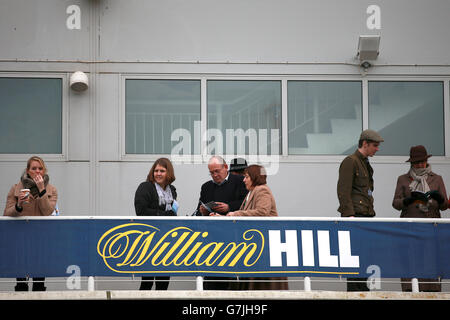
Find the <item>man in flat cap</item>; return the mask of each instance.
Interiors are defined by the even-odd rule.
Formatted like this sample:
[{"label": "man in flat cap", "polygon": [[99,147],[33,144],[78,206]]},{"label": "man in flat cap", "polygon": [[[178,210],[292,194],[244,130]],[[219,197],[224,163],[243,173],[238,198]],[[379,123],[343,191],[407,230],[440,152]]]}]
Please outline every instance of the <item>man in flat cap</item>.
[{"label": "man in flat cap", "polygon": [[[375,131],[369,129],[362,132],[359,139],[358,148],[353,154],[348,156],[341,162],[339,170],[339,176],[337,186],[337,193],[340,205],[338,209],[342,217],[372,217],[376,215],[373,206],[373,198],[372,193],[374,188],[373,177],[373,169],[370,164],[368,158],[374,156],[379,149],[379,144],[385,140]],[[348,278],[347,287],[347,291],[368,291],[365,278]]]}]

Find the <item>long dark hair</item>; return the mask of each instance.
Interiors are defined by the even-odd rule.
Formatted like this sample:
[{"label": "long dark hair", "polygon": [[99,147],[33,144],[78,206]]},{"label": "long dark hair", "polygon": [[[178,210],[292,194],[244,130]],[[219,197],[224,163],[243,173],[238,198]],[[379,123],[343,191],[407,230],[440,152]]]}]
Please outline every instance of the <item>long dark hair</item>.
[{"label": "long dark hair", "polygon": [[168,185],[174,182],[176,178],[175,178],[173,166],[171,162],[168,158],[160,158],[156,160],[151,168],[149,173],[147,177],[147,181],[155,183],[154,176],[154,172],[157,165],[159,165],[163,167],[167,170],[166,181],[166,185]]}]

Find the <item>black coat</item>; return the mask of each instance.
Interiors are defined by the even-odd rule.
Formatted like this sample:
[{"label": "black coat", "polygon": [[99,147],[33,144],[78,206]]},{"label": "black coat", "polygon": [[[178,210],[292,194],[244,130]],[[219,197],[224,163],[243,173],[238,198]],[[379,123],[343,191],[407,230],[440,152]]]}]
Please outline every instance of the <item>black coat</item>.
[{"label": "black coat", "polygon": [[[239,209],[244,199],[248,192],[243,181],[243,176],[229,174],[228,180],[221,185],[217,185],[211,180],[203,184],[201,188],[200,197],[200,201],[206,203],[212,201],[225,203],[229,205],[230,211],[235,211]],[[197,211],[197,215],[201,215],[200,211]],[[200,204],[199,202],[197,209],[199,209]]]},{"label": "black coat", "polygon": [[[171,210],[167,211],[165,209],[165,205],[161,206],[159,204],[159,197],[155,186],[153,182],[146,181],[141,183],[138,187],[135,193],[134,204],[137,217],[138,216],[176,216],[175,212]],[[173,185],[169,185],[174,199],[175,200],[177,196],[176,189]]]}]

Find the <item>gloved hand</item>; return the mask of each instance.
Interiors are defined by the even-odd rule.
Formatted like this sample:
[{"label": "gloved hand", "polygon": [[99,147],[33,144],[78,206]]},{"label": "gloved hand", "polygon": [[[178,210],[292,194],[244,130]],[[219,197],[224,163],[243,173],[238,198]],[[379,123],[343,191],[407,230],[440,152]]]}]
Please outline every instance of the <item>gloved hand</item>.
[{"label": "gloved hand", "polygon": [[429,195],[431,196],[429,197],[437,201],[439,205],[443,203],[444,201],[444,197],[442,197],[442,195],[436,190],[432,190],[434,191],[430,191]]},{"label": "gloved hand", "polygon": [[175,214],[176,216],[179,206],[178,202],[175,200],[173,200],[172,206],[172,210]]},{"label": "gloved hand", "polygon": [[164,216],[176,216],[177,214],[172,210],[166,210],[168,211],[164,211]]},{"label": "gloved hand", "polygon": [[415,199],[411,197],[406,197],[408,198],[404,198],[403,203],[403,205],[407,207],[408,206],[413,203]]}]

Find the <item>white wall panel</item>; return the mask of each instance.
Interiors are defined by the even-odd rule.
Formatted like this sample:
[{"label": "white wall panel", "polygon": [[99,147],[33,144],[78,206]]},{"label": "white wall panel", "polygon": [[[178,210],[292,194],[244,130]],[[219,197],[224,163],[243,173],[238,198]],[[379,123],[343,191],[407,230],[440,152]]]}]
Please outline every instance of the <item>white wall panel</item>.
[{"label": "white wall panel", "polygon": [[[105,1],[101,7],[101,25],[100,58],[106,60],[212,61],[279,62],[293,61],[312,62],[349,62],[356,54],[358,35],[363,34],[381,34],[380,61],[391,63],[440,63],[448,60],[449,42],[444,40],[449,24],[447,17],[450,7],[450,3],[444,0],[422,1],[358,1],[334,1],[330,0],[310,1],[237,0],[223,1],[198,0],[188,1],[174,1],[155,0],[151,1]],[[368,30],[366,22],[370,15],[365,12],[372,3],[381,8],[381,30]],[[431,55],[428,48],[433,48]]]},{"label": "white wall panel", "polygon": [[89,100],[90,92],[78,92],[68,89],[67,93],[69,97],[68,102],[69,114],[68,129],[69,133],[68,144],[68,159],[71,161],[89,161],[89,148],[91,132],[90,131],[90,102]]},{"label": "white wall panel", "polygon": [[[2,44],[0,51],[0,59],[11,59],[52,60],[56,59],[75,60],[89,60],[89,45],[91,26],[89,25],[90,9],[90,2],[84,1],[66,1],[44,0],[33,1],[21,0],[16,0],[12,1],[0,1],[0,37]],[[72,30],[68,30],[66,22],[71,15],[65,12],[70,5],[78,5],[81,11],[80,20],[80,29]]]},{"label": "white wall panel", "polygon": [[120,99],[121,95],[121,87],[119,81],[120,77],[116,74],[103,74],[98,76],[97,85],[98,83],[98,109],[97,124],[99,128],[98,135],[99,160],[117,161],[120,157],[119,143],[120,143],[121,122],[120,107],[121,103]]},{"label": "white wall panel", "polygon": [[[46,161],[45,155],[43,158],[47,166],[50,183],[56,187],[58,192],[58,206],[62,215],[92,215],[89,209],[89,199],[90,195],[89,184],[89,164],[81,162],[72,162]],[[0,206],[2,214],[6,204],[7,195],[12,185],[18,183],[21,175],[26,167],[26,161],[10,163],[8,162],[0,162],[0,175],[2,178],[2,182],[0,185]]]}]

